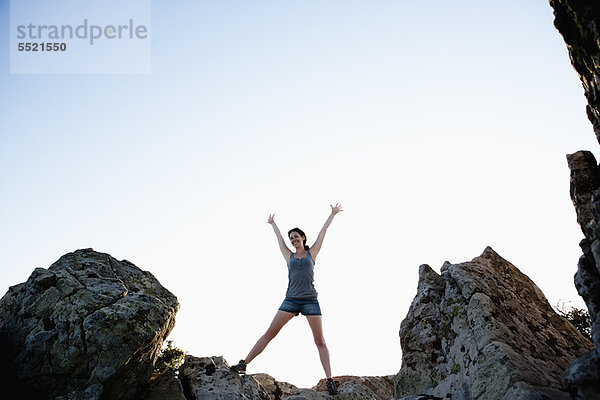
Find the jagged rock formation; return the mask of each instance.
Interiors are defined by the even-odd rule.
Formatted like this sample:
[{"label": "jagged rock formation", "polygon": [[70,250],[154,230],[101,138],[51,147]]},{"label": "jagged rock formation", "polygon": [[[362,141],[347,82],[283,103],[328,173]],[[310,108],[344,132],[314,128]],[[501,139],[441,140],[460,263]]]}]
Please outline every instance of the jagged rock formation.
[{"label": "jagged rock formation", "polygon": [[591,349],[591,344],[565,319],[555,313],[543,294],[530,279],[488,247],[481,256],[462,264],[445,263],[439,275],[426,265],[420,267],[418,289],[407,316],[402,322],[400,334],[403,353],[401,370],[396,377],[396,398],[423,393],[441,398],[451,397],[456,400],[570,399],[562,386],[563,371],[575,359]]},{"label": "jagged rock formation", "polygon": [[585,236],[580,245],[584,253],[580,258],[575,276],[575,286],[587,305],[592,323],[592,338],[596,348],[575,362],[566,370],[565,379],[570,391],[576,399],[596,399],[600,390],[600,325],[600,169],[592,153],[585,151],[580,151],[567,156],[569,167],[571,171],[571,195],[577,214],[577,219]]},{"label": "jagged rock formation", "polygon": [[0,348],[3,390],[8,393],[15,388],[22,398],[65,399],[131,399],[150,378],[154,362],[164,340],[173,328],[179,305],[175,296],[161,286],[151,273],[141,270],[127,260],[119,261],[107,254],[84,249],[64,255],[47,269],[36,268],[26,282],[12,287],[0,301]]},{"label": "jagged rock formation", "polygon": [[554,8],[555,26],[562,35],[566,43],[572,64],[579,75],[583,85],[588,104],[586,108],[588,117],[592,124],[598,141],[600,142],[600,2],[591,0],[587,1],[575,0],[550,0],[550,5]]},{"label": "jagged rock formation", "polygon": [[[577,212],[577,219],[585,236],[581,244],[584,255],[580,258],[574,284],[586,303],[592,323],[592,333],[595,349],[573,363],[566,371],[565,380],[569,390],[575,399],[598,399],[600,391],[600,242],[599,226],[600,220],[600,169],[591,152],[581,151],[567,156],[571,175],[571,196]],[[549,0],[554,10],[555,19],[554,24],[565,40],[572,65],[580,77],[588,103],[586,109],[598,141],[600,142],[600,1]]]}]

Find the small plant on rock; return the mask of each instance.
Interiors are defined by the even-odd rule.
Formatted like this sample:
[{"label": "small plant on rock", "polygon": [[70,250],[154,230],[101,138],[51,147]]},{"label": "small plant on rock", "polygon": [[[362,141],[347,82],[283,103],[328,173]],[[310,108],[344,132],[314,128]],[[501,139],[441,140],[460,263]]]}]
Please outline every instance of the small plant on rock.
[{"label": "small plant on rock", "polygon": [[173,342],[169,339],[165,348],[160,353],[154,366],[154,373],[162,373],[170,369],[171,369],[177,373],[178,369],[185,360],[185,352],[178,348],[173,346]]},{"label": "small plant on rock", "polygon": [[557,310],[559,314],[564,317],[585,337],[590,340],[592,340],[591,331],[591,322],[589,314],[587,310],[573,307],[569,310],[565,308],[564,304],[557,305]]}]

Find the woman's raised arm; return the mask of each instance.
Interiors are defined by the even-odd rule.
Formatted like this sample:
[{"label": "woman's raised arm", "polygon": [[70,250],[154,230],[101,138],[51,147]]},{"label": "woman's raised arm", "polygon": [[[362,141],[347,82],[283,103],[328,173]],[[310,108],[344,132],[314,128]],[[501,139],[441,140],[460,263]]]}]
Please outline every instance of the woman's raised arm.
[{"label": "woman's raised arm", "polygon": [[317,254],[318,254],[321,248],[325,234],[327,229],[330,225],[335,215],[341,211],[343,211],[341,206],[336,202],[336,206],[330,205],[331,209],[331,213],[326,221],[319,234],[315,242],[312,247],[310,247],[311,254],[312,258],[316,261]]},{"label": "woman's raised arm", "polygon": [[288,261],[292,252],[286,245],[284,239],[281,234],[281,233],[274,220],[274,214],[270,215],[269,214],[268,223],[272,225],[274,231],[277,237],[279,246],[283,256],[285,258],[286,262]]}]

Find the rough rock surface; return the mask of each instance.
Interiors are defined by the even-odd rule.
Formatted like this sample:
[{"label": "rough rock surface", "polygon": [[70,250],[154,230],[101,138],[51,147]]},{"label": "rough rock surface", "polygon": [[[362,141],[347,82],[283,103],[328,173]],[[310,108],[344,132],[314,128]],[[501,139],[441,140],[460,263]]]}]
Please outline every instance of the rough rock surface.
[{"label": "rough rock surface", "polygon": [[270,396],[257,380],[249,375],[240,375],[230,371],[230,367],[223,357],[219,356],[211,357],[195,357],[187,354],[184,364],[180,367],[179,376],[187,399],[193,400],[270,400]]},{"label": "rough rock surface", "polygon": [[587,1],[577,0],[550,0],[550,4],[554,8],[555,26],[562,35],[567,46],[572,64],[579,75],[583,85],[588,104],[586,108],[588,116],[593,126],[598,141],[600,142],[600,2],[592,0]]},{"label": "rough rock surface", "polygon": [[[338,394],[333,397],[337,400],[356,400],[360,399],[369,400],[390,400],[394,398],[393,376],[381,376],[383,377],[371,376],[360,377],[354,376],[341,376],[333,378],[338,385]],[[310,389],[300,389],[285,399],[287,400],[329,400],[333,398],[328,393],[326,387],[326,380],[322,379],[316,386]]]},{"label": "rough rock surface", "polygon": [[592,346],[567,320],[556,314],[540,290],[530,279],[488,247],[481,256],[462,264],[445,263],[440,276],[425,264],[420,267],[418,289],[407,316],[401,323],[402,368],[395,378],[397,398],[424,393],[445,399],[451,396],[453,400],[536,399],[569,399],[569,394],[563,391],[562,378],[564,369],[578,357],[590,350]]},{"label": "rough rock surface", "polygon": [[[328,394],[324,378],[313,388],[298,388],[286,382],[279,382],[267,374],[239,375],[230,371],[229,365],[223,357],[196,357],[188,355],[184,364],[180,367],[179,378],[182,383],[187,400],[214,399],[240,400],[251,399],[278,400],[282,399],[293,400],[330,400],[333,398]],[[377,377],[365,377],[342,376],[333,378],[338,382],[339,394],[334,397],[338,400],[391,400],[394,396],[393,376]]]},{"label": "rough rock surface", "polygon": [[[394,397],[393,376],[375,377],[341,376],[333,378],[338,384],[338,393],[334,398],[338,400],[357,400],[361,399],[368,400],[392,400]],[[324,378],[318,385],[312,388],[304,388],[298,389],[289,394],[284,394],[280,399],[293,400],[330,400],[333,398],[328,393],[325,384]],[[272,397],[273,400],[278,400],[278,397]]]},{"label": "rough rock surface", "polygon": [[279,400],[289,396],[298,390],[298,388],[290,383],[277,381],[274,377],[264,373],[258,373],[256,374],[251,374],[252,377],[258,381],[260,385],[264,388],[273,400]]},{"label": "rough rock surface", "polygon": [[164,373],[155,375],[151,379],[145,393],[140,397],[146,400],[186,400],[181,383],[175,373],[172,369],[167,369]]},{"label": "rough rock surface", "polygon": [[575,286],[587,305],[592,325],[592,337],[595,347],[592,351],[574,362],[567,370],[565,374],[565,382],[570,392],[575,399],[597,399],[600,392],[600,331],[600,169],[592,153],[585,151],[580,151],[567,156],[568,164],[571,171],[571,181],[570,185],[571,197],[576,210],[578,222],[585,236],[580,245],[584,254],[580,257],[577,271],[575,275]]},{"label": "rough rock surface", "polygon": [[[586,302],[592,323],[592,333],[595,349],[574,362],[565,372],[565,382],[574,399],[598,399],[600,390],[600,244],[598,231],[600,210],[600,171],[592,153],[581,151],[568,156],[568,161],[571,172],[571,196],[577,212],[577,219],[586,238],[581,243],[584,255],[580,258],[575,279],[576,288]],[[549,0],[554,10],[555,19],[554,24],[563,37],[568,50],[572,65],[580,77],[588,103],[586,109],[597,139],[600,143],[600,1],[564,0]]]},{"label": "rough rock surface", "polygon": [[21,390],[29,398],[100,399],[131,399],[150,377],[153,364],[164,340],[173,328],[179,305],[175,296],[163,287],[150,273],[141,270],[127,260],[119,261],[107,254],[85,249],[64,255],[47,269],[36,268],[26,282],[12,287],[0,301],[0,348],[3,388],[8,393],[10,388]]},{"label": "rough rock surface", "polygon": [[[394,398],[394,375],[388,376],[366,376],[362,377],[352,376],[344,376],[334,377],[334,380],[339,384],[338,388],[339,394],[335,399],[363,399],[386,400]],[[322,379],[313,389],[318,392],[327,392],[326,385],[326,379]]]}]

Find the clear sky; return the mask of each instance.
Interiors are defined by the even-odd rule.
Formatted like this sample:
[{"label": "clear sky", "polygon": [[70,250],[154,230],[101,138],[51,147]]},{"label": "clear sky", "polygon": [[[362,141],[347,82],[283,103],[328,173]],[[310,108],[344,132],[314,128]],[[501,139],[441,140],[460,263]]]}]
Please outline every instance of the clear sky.
[{"label": "clear sky", "polygon": [[[586,116],[584,95],[547,1],[323,1],[152,1],[150,74],[11,74],[9,55],[9,0],[0,1],[0,293],[27,279],[34,267],[47,267],[64,254],[88,246],[151,271],[182,303],[171,338],[179,347],[196,356],[222,355],[234,365],[265,331],[284,297],[288,273],[267,217],[272,212],[283,233],[297,225],[306,232],[311,245],[336,201],[344,207],[330,226],[316,264],[316,282],[334,375],[385,375],[397,373],[402,363],[398,329],[416,292],[419,265],[426,263],[438,271],[445,260],[455,263],[472,260],[489,245],[533,279],[554,306],[561,301],[583,306],[573,284],[582,236],[569,195],[569,173],[565,155],[584,148],[597,154],[598,145]],[[248,368],[306,388],[324,376],[306,319],[294,318]]]}]

